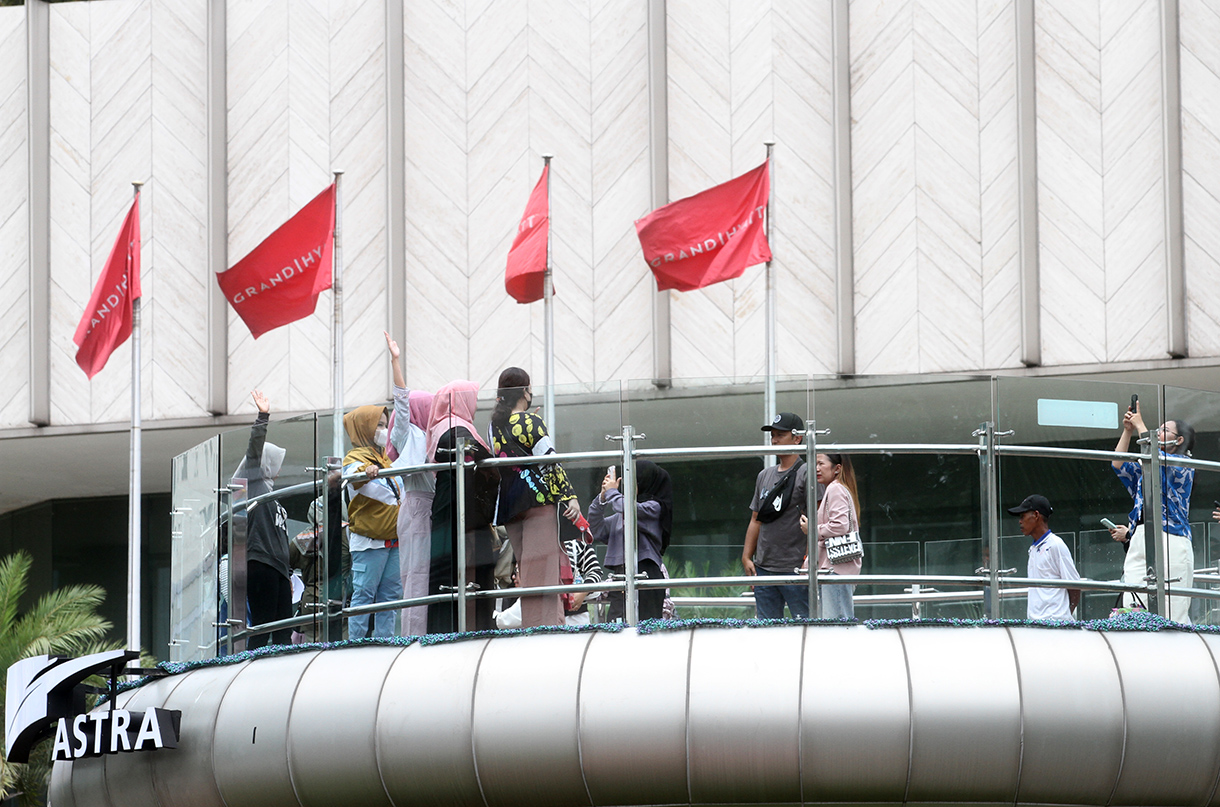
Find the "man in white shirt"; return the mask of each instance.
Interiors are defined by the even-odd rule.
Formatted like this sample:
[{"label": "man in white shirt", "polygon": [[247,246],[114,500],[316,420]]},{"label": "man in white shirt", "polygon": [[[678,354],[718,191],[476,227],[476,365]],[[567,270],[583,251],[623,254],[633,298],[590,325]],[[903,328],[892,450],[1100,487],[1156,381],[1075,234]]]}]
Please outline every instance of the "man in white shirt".
[{"label": "man in white shirt", "polygon": [[[1009,513],[1018,517],[1022,533],[1032,538],[1026,577],[1033,579],[1079,580],[1080,578],[1069,551],[1063,540],[1049,530],[1048,521],[1053,509],[1045,497],[1036,494],[1026,497],[1018,506],[1007,509]],[[1027,619],[1071,620],[1080,598],[1080,590],[1059,588],[1030,588],[1028,598]]]}]

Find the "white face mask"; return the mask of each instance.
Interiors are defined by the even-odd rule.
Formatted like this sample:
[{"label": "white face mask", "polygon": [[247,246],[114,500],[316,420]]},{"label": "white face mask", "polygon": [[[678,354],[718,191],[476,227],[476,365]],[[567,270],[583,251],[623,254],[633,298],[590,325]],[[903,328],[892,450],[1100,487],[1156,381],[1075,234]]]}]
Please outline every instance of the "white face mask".
[{"label": "white face mask", "polygon": [[374,439],[375,444],[380,448],[385,448],[387,442],[388,430],[384,427],[378,427],[375,432]]}]

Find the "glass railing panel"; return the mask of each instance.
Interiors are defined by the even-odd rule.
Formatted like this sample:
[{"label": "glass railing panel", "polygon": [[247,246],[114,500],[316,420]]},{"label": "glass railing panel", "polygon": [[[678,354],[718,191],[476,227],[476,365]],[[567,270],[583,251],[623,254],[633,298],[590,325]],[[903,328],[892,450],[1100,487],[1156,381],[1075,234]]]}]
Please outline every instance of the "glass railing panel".
[{"label": "glass railing panel", "polygon": [[[579,537],[579,530],[565,519],[554,519],[555,506],[527,507],[508,502],[528,499],[545,488],[544,498],[555,499],[551,486],[575,493],[581,510],[587,513],[590,498],[598,491],[607,466],[615,463],[621,475],[621,463],[613,457],[562,462],[562,474],[552,469],[530,475],[508,465],[467,470],[464,475],[464,514],[459,512],[458,479],[453,469],[425,472],[435,480],[427,505],[405,503],[420,496],[420,485],[399,477],[405,507],[420,508],[428,524],[424,534],[409,526],[411,516],[399,521],[404,530],[398,549],[398,562],[405,586],[404,594],[437,598],[452,595],[462,581],[480,591],[512,587],[512,555],[507,537],[509,523],[515,529],[529,521],[530,546],[553,544],[537,543],[538,513],[548,509],[553,533],[556,523],[565,538]],[[502,441],[497,444],[490,428],[497,401],[496,389],[481,389],[472,405],[450,392],[449,406],[439,406],[434,398],[432,413],[439,417],[435,455],[423,457],[430,461],[451,462],[457,437],[480,441],[470,456],[485,459],[498,452],[508,456],[530,456],[535,449],[548,446],[558,453],[617,451],[619,443],[606,441],[607,435],[621,436],[623,423],[618,383],[561,385],[554,387],[555,417],[548,423],[543,412],[548,388],[531,383],[528,393],[507,402],[508,428],[494,430]],[[462,625],[455,602],[445,599],[404,610],[393,630],[399,634],[453,632]],[[367,609],[386,598],[368,594],[364,580],[368,546],[356,549],[349,539],[352,570],[344,595],[348,605]],[[510,603],[475,596],[467,602],[465,628],[475,630],[496,627],[495,614]],[[526,585],[558,585],[561,581],[556,553],[546,552],[541,565],[530,551]],[[344,624],[350,638],[366,630],[379,634],[376,616],[352,615]],[[457,522],[464,519],[465,562],[461,562]],[[525,401],[527,418],[510,413],[519,401]],[[506,477],[506,498],[500,499],[499,477]],[[499,517],[506,529],[494,530],[491,522]],[[525,618],[537,618],[531,603]],[[548,594],[547,604],[560,599]]]},{"label": "glass railing panel", "polygon": [[[1133,500],[1106,456],[1061,456],[1003,453],[1005,447],[1016,446],[1013,452],[1029,449],[1115,451],[1121,434],[1123,417],[1136,395],[1143,419],[1150,429],[1160,424],[1160,390],[1156,385],[1054,378],[1004,377],[997,379],[997,428],[1000,433],[999,498],[996,509],[1002,532],[1011,533],[1019,529],[1018,519],[1005,512],[1033,493],[1047,497],[1054,511],[1048,522],[1051,529],[1068,543],[1079,574],[1094,579],[1116,579],[1125,558],[1122,545],[1097,532],[1103,529],[1102,518],[1125,527]],[[1118,595],[1095,594],[1084,596],[1084,607],[1075,614],[1089,618],[1108,615]],[[1006,557],[1005,566],[1018,568],[1017,576],[1026,576],[1029,539],[1023,538],[1027,558]],[[1004,615],[1024,618],[1012,599],[1004,601]],[[1082,536],[1079,546],[1072,546],[1065,536],[1079,532]],[[1138,454],[1142,448],[1133,437],[1126,450]]]},{"label": "glass railing panel", "polygon": [[819,428],[831,428],[831,435],[818,441],[840,443],[942,443],[961,444],[978,442],[971,432],[991,416],[991,383],[989,378],[966,376],[918,380],[910,377],[866,376],[847,379],[814,379],[814,408]]},{"label": "glass railing panel", "polygon": [[[973,556],[980,550],[965,548],[981,536],[979,459],[973,448],[979,440],[972,433],[991,416],[991,382],[987,377],[942,377],[930,382],[907,377],[867,377],[851,379],[815,379],[814,406],[818,427],[831,429],[828,436],[819,436],[819,449],[834,452],[839,445],[884,445],[937,444],[960,448],[918,453],[890,449],[864,450],[851,455],[857,481],[863,538],[874,551],[864,555],[863,574],[918,574],[951,573],[943,569],[949,563],[956,574],[971,574],[977,566],[961,554]],[[901,563],[880,562],[884,543],[915,546],[915,553]],[[877,616],[911,616],[910,606],[883,605],[868,611]],[[857,594],[896,594],[904,589],[896,586],[860,586]],[[928,603],[920,608],[922,616],[944,610]],[[901,549],[894,558],[904,557]]]},{"label": "glass railing panel", "polygon": [[[320,412],[315,421],[315,444],[319,454],[313,465],[319,469],[326,468],[332,457],[337,457],[336,467],[340,470],[325,473],[325,487],[320,486],[318,496],[311,505],[309,529],[292,537],[290,556],[294,574],[302,580],[302,596],[293,611],[297,617],[308,617],[309,621],[296,629],[303,641],[336,641],[346,638],[346,621],[335,613],[343,607],[350,595],[351,559],[346,531],[346,508],[341,481],[342,460],[349,446],[341,420],[336,421],[332,412]],[[323,479],[323,472],[318,470],[318,479]]]},{"label": "glass railing panel", "polygon": [[[1220,580],[1220,523],[1209,521],[1191,526],[1195,542],[1202,544],[1204,552],[1205,560],[1202,566],[1197,566],[1202,572],[1196,575],[1195,587],[1220,592],[1220,583],[1198,578],[1213,576]],[[1192,606],[1192,618],[1199,624],[1220,625],[1220,600],[1210,600],[1196,599]]]},{"label": "glass railing panel", "polygon": [[[1170,424],[1166,450],[1189,448],[1191,458],[1205,464],[1192,468],[1189,514],[1194,569],[1205,569],[1217,567],[1220,556],[1211,538],[1215,534],[1212,512],[1220,507],[1220,469],[1212,465],[1220,459],[1220,393],[1166,386],[1164,390],[1166,419]],[[1213,624],[1217,621],[1217,601],[1197,597],[1191,600],[1190,618],[1196,623]],[[1194,581],[1195,588],[1215,588],[1215,585]],[[1180,479],[1181,470],[1173,478]],[[1170,577],[1179,576],[1171,570]]]},{"label": "glass railing panel", "polygon": [[[318,471],[315,418],[313,413],[285,420],[271,420],[265,427],[257,426],[253,412],[250,426],[225,432],[220,435],[220,485],[234,491],[222,500],[219,546],[221,573],[227,568],[229,576],[228,601],[221,604],[232,629],[293,618],[303,593],[303,582],[293,574],[289,558],[292,539],[314,528],[316,523],[310,514],[311,506],[322,493],[322,474]],[[249,648],[271,643],[284,644],[293,641],[293,628],[282,628],[270,633],[252,634],[244,645]],[[231,649],[240,649],[240,639]]]},{"label": "glass railing panel", "polygon": [[213,438],[175,457],[172,466],[170,641],[170,661],[191,661],[216,655],[217,635],[214,623],[220,621],[218,581],[218,508],[219,438]]},{"label": "glass railing panel", "polygon": [[[864,558],[862,564],[862,573],[878,575],[916,575],[924,572],[921,560],[921,541],[892,538],[888,540],[872,541],[866,540],[864,544]],[[908,603],[872,603],[860,600],[858,595],[854,613],[858,620],[873,619],[903,619],[912,617],[912,606]],[[912,587],[908,586],[857,586],[855,595],[882,594],[901,594]]]},{"label": "glass railing panel", "polygon": [[[760,427],[770,420],[766,411],[765,383],[759,381],[739,382],[736,378],[686,378],[667,388],[659,388],[649,380],[632,380],[624,383],[624,416],[637,432],[648,434],[648,448],[720,445],[753,445],[763,443]],[[809,417],[809,382],[805,376],[783,376],[776,379],[776,411],[791,412],[804,419]]]},{"label": "glass railing panel", "polygon": [[[649,458],[668,472],[672,482],[674,505],[672,542],[663,560],[672,579],[743,576],[742,554],[758,477],[766,462],[763,455],[746,454],[732,457],[681,456],[656,456]],[[761,427],[772,424],[767,412],[765,383],[759,382],[738,383],[734,378],[684,380],[673,388],[659,389],[649,381],[630,381],[626,386],[624,416],[637,432],[648,435],[638,446],[647,451],[731,446],[744,447],[769,445],[770,440]],[[810,418],[809,382],[805,377],[776,378],[776,411],[794,413],[798,425]],[[784,551],[754,555],[768,564],[765,571],[777,574],[794,574],[804,556],[804,537],[795,526],[796,538]],[[754,608],[729,605],[706,609],[686,609],[683,613],[754,615]],[[736,586],[699,588],[698,597],[737,597],[746,589]],[[803,461],[805,452],[799,438],[792,451]],[[694,596],[688,587],[679,587],[684,596]]]},{"label": "glass railing panel", "polygon": [[[1119,583],[1122,579],[1124,555],[1121,545],[1116,543],[1106,528],[1098,529],[1083,529],[1078,532],[1075,558],[1078,571],[1082,578]],[[1097,619],[1109,617],[1112,610],[1118,603],[1119,595],[1115,592],[1087,592],[1082,593],[1083,611],[1079,616],[1083,619]]]}]

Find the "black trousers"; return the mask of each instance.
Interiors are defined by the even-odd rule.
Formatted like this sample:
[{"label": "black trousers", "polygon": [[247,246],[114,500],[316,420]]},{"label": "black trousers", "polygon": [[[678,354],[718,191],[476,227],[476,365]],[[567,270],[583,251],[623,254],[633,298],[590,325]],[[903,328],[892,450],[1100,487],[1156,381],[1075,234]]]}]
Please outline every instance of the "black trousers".
[{"label": "black trousers", "polygon": [[[647,589],[637,591],[639,620],[662,618],[665,595],[665,589]],[[621,620],[625,621],[626,610],[625,595],[620,592],[610,592],[608,597],[609,609],[608,619],[612,622]],[[664,579],[659,565],[654,560],[641,558],[638,562],[638,570],[646,574],[649,579]],[[607,569],[616,574],[625,574],[625,566],[607,566]]]},{"label": "black trousers", "polygon": [[[292,617],[291,582],[272,567],[258,561],[247,561],[247,597],[249,622],[254,626],[283,619]],[[273,632],[254,635],[247,641],[247,649],[253,649],[270,644],[291,644],[291,629],[285,628]]]}]

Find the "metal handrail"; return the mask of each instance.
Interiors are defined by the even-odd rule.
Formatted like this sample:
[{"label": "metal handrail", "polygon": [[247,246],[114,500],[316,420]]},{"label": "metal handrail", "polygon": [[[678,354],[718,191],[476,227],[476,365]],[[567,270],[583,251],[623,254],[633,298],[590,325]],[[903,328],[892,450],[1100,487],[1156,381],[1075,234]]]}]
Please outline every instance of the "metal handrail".
[{"label": "metal handrail", "polygon": [[[352,617],[418,606],[455,602],[459,595],[455,592],[396,600],[326,611],[233,630],[232,638],[238,639],[282,629],[307,625],[317,621]],[[875,585],[888,586],[931,585],[972,587],[988,581],[988,575],[841,575],[822,572],[818,577],[822,585]],[[638,589],[665,589],[750,587],[804,584],[806,575],[783,575],[647,579],[641,578],[635,582]],[[1031,588],[1059,588],[1112,593],[1133,592],[1147,595],[1156,592],[1152,585],[1128,585],[1118,581],[1070,580],[1004,577],[1000,598],[1022,597]],[[601,582],[532,587],[521,587],[468,592],[467,599],[511,598],[541,595],[571,593],[622,592],[626,586],[623,580],[608,580]],[[983,599],[985,589],[959,592],[920,591],[897,594],[855,595],[853,599],[859,603],[894,604],[937,602],[963,602]],[[673,597],[674,603],[682,604],[692,600],[706,600],[718,605],[747,605],[754,600],[750,593],[733,597]],[[1174,596],[1220,600],[1220,590],[1170,586],[1169,593]]]}]

